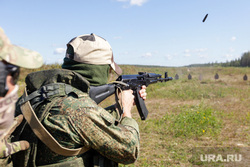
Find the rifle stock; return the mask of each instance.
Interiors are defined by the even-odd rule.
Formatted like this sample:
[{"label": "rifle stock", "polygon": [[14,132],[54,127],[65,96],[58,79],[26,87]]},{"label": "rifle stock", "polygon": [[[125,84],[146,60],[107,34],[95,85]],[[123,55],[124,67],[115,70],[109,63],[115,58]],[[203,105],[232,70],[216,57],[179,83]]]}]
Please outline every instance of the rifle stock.
[{"label": "rifle stock", "polygon": [[107,85],[96,86],[98,87],[92,86],[90,87],[89,94],[90,98],[92,99],[98,104],[104,100],[108,97],[115,93],[115,85],[113,84],[105,84]]}]

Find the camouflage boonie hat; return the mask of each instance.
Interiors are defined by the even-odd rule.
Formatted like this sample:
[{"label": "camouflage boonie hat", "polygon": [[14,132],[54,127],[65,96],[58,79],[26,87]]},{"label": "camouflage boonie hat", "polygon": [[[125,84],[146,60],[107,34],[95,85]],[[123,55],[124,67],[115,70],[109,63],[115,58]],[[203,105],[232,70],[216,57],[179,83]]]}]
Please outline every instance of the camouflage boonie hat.
[{"label": "camouflage boonie hat", "polygon": [[0,60],[4,60],[9,63],[14,65],[26,68],[32,69],[41,67],[43,64],[43,59],[41,55],[39,53],[14,45],[11,44],[10,41],[5,34],[2,28],[0,26]]}]

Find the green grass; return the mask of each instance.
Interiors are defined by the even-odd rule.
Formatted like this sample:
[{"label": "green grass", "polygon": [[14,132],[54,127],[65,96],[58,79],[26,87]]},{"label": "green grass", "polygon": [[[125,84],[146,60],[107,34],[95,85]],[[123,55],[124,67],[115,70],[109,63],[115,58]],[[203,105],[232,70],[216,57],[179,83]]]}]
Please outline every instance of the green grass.
[{"label": "green grass", "polygon": [[194,137],[196,138],[204,135],[211,136],[215,136],[220,132],[221,126],[221,120],[219,119],[217,111],[216,111],[209,107],[205,106],[202,103],[196,106],[189,106],[191,107],[186,106],[182,106],[180,109],[180,113],[177,115],[172,115],[170,119],[172,120],[169,127],[169,132],[175,137],[183,137],[190,138]]},{"label": "green grass", "polygon": [[167,97],[172,99],[181,100],[196,100],[209,99],[222,98],[230,96],[243,96],[243,100],[248,97],[248,92],[243,89],[237,85],[235,86],[227,86],[226,82],[218,81],[211,81],[201,82],[197,80],[175,80],[166,82],[151,85],[147,88],[148,94],[148,98],[158,98],[163,99]]},{"label": "green grass", "polygon": [[209,136],[216,136],[220,131],[222,126],[221,121],[219,118],[220,114],[220,113],[209,107],[205,106],[201,102],[201,104],[194,106],[183,106],[179,107],[172,111],[177,113],[179,114],[166,114],[166,115],[159,118],[154,119],[150,119],[146,121],[140,126],[143,130],[143,132],[149,134],[153,131],[156,133],[163,135],[171,135],[175,137],[183,137],[190,138],[194,137],[196,138],[204,135]]}]

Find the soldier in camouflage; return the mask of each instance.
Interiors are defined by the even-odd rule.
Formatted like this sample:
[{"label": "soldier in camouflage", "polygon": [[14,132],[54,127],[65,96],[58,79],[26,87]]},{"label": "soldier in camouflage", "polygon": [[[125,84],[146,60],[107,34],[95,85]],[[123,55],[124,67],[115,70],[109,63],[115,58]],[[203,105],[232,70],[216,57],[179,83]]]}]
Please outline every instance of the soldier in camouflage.
[{"label": "soldier in camouflage", "polygon": [[[118,166],[118,163],[127,164],[134,163],[137,159],[139,155],[139,128],[137,122],[132,118],[131,111],[134,104],[134,98],[132,90],[123,91],[121,96],[123,112],[121,115],[117,108],[117,103],[105,109],[101,108],[89,97],[88,92],[90,86],[99,86],[107,83],[110,69],[113,69],[119,76],[122,72],[121,68],[114,62],[112,49],[106,40],[94,34],[82,35],[72,39],[67,45],[66,55],[61,69],[55,69],[35,72],[28,74],[25,81],[28,96],[24,97],[20,99],[17,106],[16,115],[21,114],[24,101],[29,101],[36,115],[44,127],[62,147],[72,149],[85,148],[86,152],[75,155],[69,155],[67,156],[63,153],[56,153],[55,149],[48,146],[44,140],[40,137],[31,133],[31,129],[26,126],[18,138],[29,141],[34,146],[31,151],[27,151],[15,154],[14,163],[18,166],[102,166]],[[144,85],[140,92],[141,98],[146,99],[146,88]],[[30,127],[34,130],[31,122]]]},{"label": "soldier in camouflage", "polygon": [[18,85],[16,85],[20,71],[19,67],[30,68],[38,68],[42,66],[43,62],[42,57],[36,52],[27,49],[12,45],[7,37],[4,33],[3,29],[0,26],[0,166],[12,166],[10,159],[11,154],[13,154],[22,150],[25,150],[29,147],[29,143],[26,141],[18,141],[11,143],[9,139],[10,135],[22,121],[23,117],[24,116],[20,115],[14,119],[15,103],[18,97],[17,98]]}]

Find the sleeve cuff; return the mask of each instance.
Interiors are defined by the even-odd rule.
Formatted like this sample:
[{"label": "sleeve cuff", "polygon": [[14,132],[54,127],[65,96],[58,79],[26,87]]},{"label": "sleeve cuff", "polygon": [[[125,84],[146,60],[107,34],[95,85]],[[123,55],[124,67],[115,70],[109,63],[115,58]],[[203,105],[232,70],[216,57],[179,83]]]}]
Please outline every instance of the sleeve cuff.
[{"label": "sleeve cuff", "polygon": [[125,126],[129,126],[135,129],[138,133],[139,135],[139,127],[137,123],[134,119],[127,117],[123,117],[120,123]]}]

